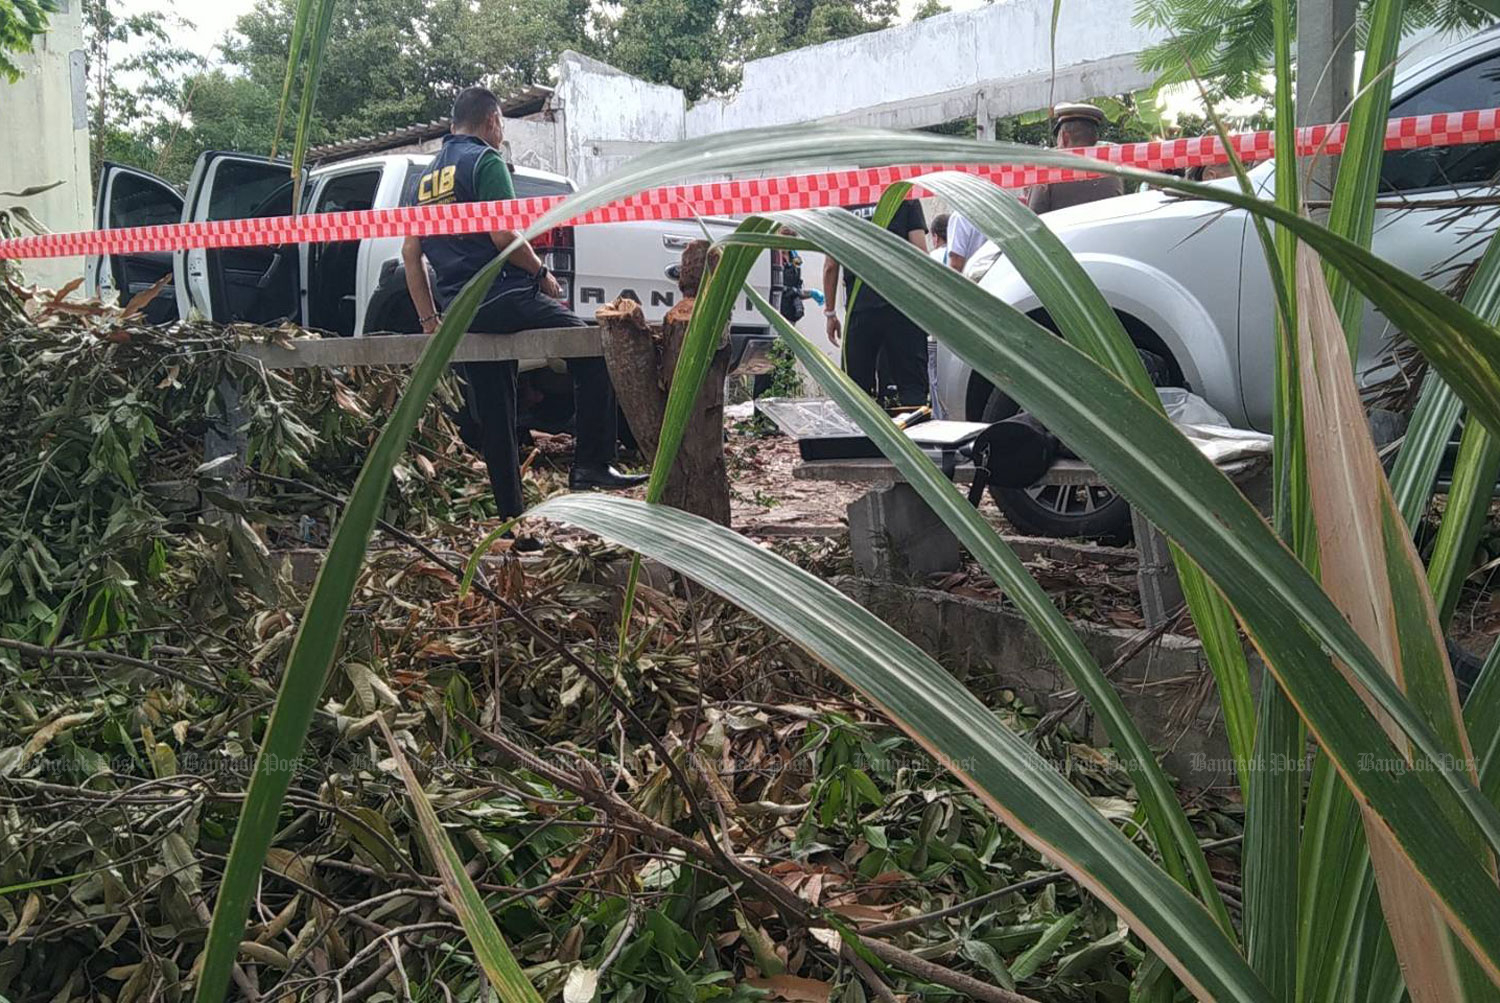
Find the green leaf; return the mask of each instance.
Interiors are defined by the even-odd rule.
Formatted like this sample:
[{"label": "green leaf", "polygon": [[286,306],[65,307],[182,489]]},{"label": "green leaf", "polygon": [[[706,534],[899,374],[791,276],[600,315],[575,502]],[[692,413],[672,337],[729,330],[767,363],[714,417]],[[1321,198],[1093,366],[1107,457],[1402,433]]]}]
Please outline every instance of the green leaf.
[{"label": "green leaf", "polygon": [[1248,960],[1277,999],[1292,1000],[1296,981],[1298,859],[1295,850],[1299,842],[1303,789],[1302,764],[1306,755],[1305,736],[1294,707],[1269,676],[1262,681],[1255,753],[1250,772],[1253,778],[1243,851],[1244,941]]},{"label": "green leaf", "polygon": [[280,811],[340,641],[342,624],[364,559],[366,546],[385,502],[385,489],[434,388],[446,371],[452,353],[505,260],[501,254],[458,294],[439,328],[429,342],[387,424],[369,452],[334,533],[294,641],[250,781],[215,904],[195,999],[200,1003],[223,1001],[253,893],[259,882],[261,866],[280,817]]},{"label": "green leaf", "polygon": [[1222,1001],[1271,999],[1209,913],[1108,822],[1051,766],[923,651],[830,586],[724,527],[667,507],[598,495],[571,495],[550,499],[527,514],[570,523],[635,549],[719,593],[785,634],[866,694],[939,761],[977,792],[1017,834],[1070,872],[1167,960],[1185,983],[1203,997]]},{"label": "green leaf", "polygon": [[309,44],[301,96],[301,102],[291,165],[293,181],[293,214],[301,213],[302,204],[303,169],[310,138],[312,117],[323,66],[325,49],[330,32],[336,0],[320,0],[318,15]]},{"label": "green leaf", "polygon": [[1436,371],[1427,371],[1420,394],[1412,414],[1390,478],[1391,487],[1398,507],[1407,526],[1414,531],[1428,507],[1447,446],[1462,415],[1462,401]]},{"label": "green leaf", "polygon": [[[1066,339],[1148,401],[1162,407],[1137,351],[1118,316],[1086,272],[1050,228],[1034,213],[984,180],[968,174],[944,172],[920,176],[915,183],[941,196],[1004,250]],[[1192,561],[1174,548],[1173,555],[1178,578],[1219,691],[1232,755],[1241,763],[1248,762],[1254,746],[1255,714],[1249,683],[1249,668],[1235,620],[1226,602]],[[1188,859],[1200,855],[1193,840]],[[1198,879],[1208,874],[1205,864]],[[1230,929],[1227,912],[1222,921]]]},{"label": "green leaf", "polygon": [[752,289],[746,292],[821,388],[858,424],[955,535],[1016,606],[1090,704],[1122,758],[1138,792],[1167,871],[1186,885],[1191,871],[1193,885],[1227,933],[1233,929],[1194,832],[1176,798],[1175,791],[1109,680],[1062,614],[999,534],[910,439],[900,433],[882,410],[866,394]]},{"label": "green leaf", "polygon": [[319,0],[298,0],[290,37],[290,44],[279,105],[276,126],[273,134],[269,156],[274,160],[279,141],[284,127],[287,112],[290,107],[292,87],[297,68],[301,63],[306,29],[313,6]]},{"label": "green leaf", "polygon": [[[1386,129],[1394,78],[1394,69],[1401,42],[1404,0],[1379,0],[1368,5],[1358,93],[1352,111],[1337,174],[1327,226],[1329,230],[1367,249],[1373,236]],[[1357,357],[1363,317],[1363,304],[1345,273],[1330,266],[1327,270],[1329,292],[1346,335],[1350,357]]]},{"label": "green leaf", "polygon": [[[1441,624],[1446,625],[1451,619],[1493,497],[1496,479],[1500,474],[1500,439],[1480,422],[1468,422],[1464,429],[1443,516],[1428,567],[1428,576]],[[1410,476],[1415,483],[1409,492],[1422,498],[1416,514],[1425,511],[1439,463],[1445,454],[1460,405],[1436,374],[1429,373],[1418,412],[1427,399],[1428,385],[1438,386],[1433,395],[1442,399],[1442,415],[1433,422],[1435,430],[1421,429],[1417,440],[1410,429],[1393,480],[1393,490],[1400,481],[1408,451],[1421,459],[1412,462],[1421,468]],[[1500,322],[1500,241],[1492,237],[1464,295],[1464,304],[1479,317],[1492,323]],[[1415,518],[1403,510],[1410,526]]]},{"label": "green leaf", "polygon": [[1011,975],[1017,980],[1024,981],[1030,977],[1053,957],[1060,950],[1080,918],[1080,911],[1076,910],[1059,918],[1047,929],[1034,945],[1018,956],[1010,966]]}]

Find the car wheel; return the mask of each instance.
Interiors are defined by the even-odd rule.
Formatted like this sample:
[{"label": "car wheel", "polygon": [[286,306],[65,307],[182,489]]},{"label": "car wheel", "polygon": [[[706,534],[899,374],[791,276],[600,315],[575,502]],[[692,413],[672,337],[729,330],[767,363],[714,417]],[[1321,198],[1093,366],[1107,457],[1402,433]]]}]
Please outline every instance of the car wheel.
[{"label": "car wheel", "polygon": [[984,406],[980,420],[988,424],[992,424],[1014,416],[1020,409],[1018,404],[1004,392],[997,388],[992,388]]},{"label": "car wheel", "polygon": [[1040,485],[1028,488],[991,488],[991,498],[1013,527],[1023,535],[1065,539],[1082,538],[1108,545],[1128,545],[1133,537],[1131,509],[1127,501],[1106,486]]},{"label": "car wheel", "polygon": [[[1128,544],[1133,537],[1130,507],[1126,501],[1107,487],[1044,485],[1024,489],[991,487],[991,498],[1017,531],[1025,535],[1064,539],[1085,538],[1108,544]],[[1019,404],[997,388],[991,390],[980,420],[990,424],[1011,418],[1020,411]]]}]

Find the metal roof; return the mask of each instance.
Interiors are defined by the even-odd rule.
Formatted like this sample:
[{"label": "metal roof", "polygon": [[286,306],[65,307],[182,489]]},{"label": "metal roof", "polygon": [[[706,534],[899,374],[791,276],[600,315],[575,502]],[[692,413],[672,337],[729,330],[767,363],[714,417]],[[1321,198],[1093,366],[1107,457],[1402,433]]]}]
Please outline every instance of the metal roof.
[{"label": "metal roof", "polygon": [[[395,148],[419,144],[448,134],[451,119],[444,117],[438,119],[364,137],[359,137],[314,147],[308,151],[308,160],[312,162],[349,158],[354,156],[377,153]],[[501,99],[502,116],[512,118],[520,118],[542,112],[554,91],[549,86],[534,85]]]}]

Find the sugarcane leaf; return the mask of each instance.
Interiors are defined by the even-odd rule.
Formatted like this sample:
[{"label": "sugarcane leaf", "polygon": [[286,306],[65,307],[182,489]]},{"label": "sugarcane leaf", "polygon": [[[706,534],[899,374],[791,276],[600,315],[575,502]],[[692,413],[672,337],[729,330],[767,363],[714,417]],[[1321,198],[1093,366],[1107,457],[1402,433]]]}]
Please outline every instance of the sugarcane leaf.
[{"label": "sugarcane leaf", "polygon": [[[1324,586],[1400,686],[1426,714],[1457,763],[1472,761],[1436,616],[1419,559],[1386,482],[1364,415],[1343,330],[1315,255],[1303,247],[1298,257],[1298,331],[1308,459]],[[1447,940],[1446,924],[1425,882],[1377,820],[1367,818],[1366,831],[1384,911],[1414,1003],[1437,1003],[1467,998],[1456,954],[1433,946]],[[1483,842],[1466,818],[1456,814],[1448,819],[1470,853],[1484,854]],[[1398,750],[1404,747],[1402,735],[1390,726]]]},{"label": "sugarcane leaf", "polygon": [[[1431,841],[1443,827],[1431,813],[1452,800],[1482,828],[1491,846],[1500,841],[1494,806],[1481,798],[1467,776],[1449,768],[1441,742],[1320,589],[1233,486],[1150,405],[1077,352],[1023,316],[889,234],[836,210],[779,213],[774,218],[852,265],[882,296],[949,344],[959,356],[1038,417],[1095,466],[1101,475],[1178,540],[1223,589],[1272,668],[1344,775],[1393,827],[1405,852],[1421,860],[1423,873],[1440,884],[1451,919],[1482,940],[1487,958],[1499,957],[1500,931],[1478,903],[1497,894],[1474,860],[1439,860]],[[1351,668],[1364,688],[1422,750],[1445,789],[1429,788],[1415,778],[1358,771],[1360,755],[1389,755],[1392,747],[1346,681],[1327,670],[1329,651]],[[1460,879],[1448,865],[1469,873]]]}]

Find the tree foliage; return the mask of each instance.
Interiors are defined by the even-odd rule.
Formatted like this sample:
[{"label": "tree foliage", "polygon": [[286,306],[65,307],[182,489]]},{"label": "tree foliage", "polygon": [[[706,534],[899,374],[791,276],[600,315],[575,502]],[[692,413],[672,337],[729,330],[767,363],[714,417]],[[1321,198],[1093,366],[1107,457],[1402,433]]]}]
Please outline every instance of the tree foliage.
[{"label": "tree foliage", "polygon": [[[899,14],[897,0],[775,0],[750,19],[753,31],[748,50],[756,56],[763,56],[879,30],[894,25]],[[928,3],[918,15],[927,16],[935,12]]]},{"label": "tree foliage", "polygon": [[127,162],[160,172],[170,156],[184,121],[183,77],[204,64],[201,55],[174,43],[174,34],[193,26],[171,9],[125,14],[115,0],[83,0],[92,157],[95,165],[107,160]]},{"label": "tree foliage", "polygon": [[58,10],[56,0],[0,0],[0,76],[11,82],[18,80],[21,75],[20,67],[9,57],[13,54],[32,52],[33,40],[48,28],[48,13]]},{"label": "tree foliage", "polygon": [[[326,49],[310,140],[315,144],[375,134],[443,117],[460,88],[482,82],[501,93],[552,81],[553,65],[564,48],[585,52],[653,82],[679,87],[690,102],[734,89],[743,60],[871,31],[897,23],[898,0],[620,0],[611,4],[579,0],[338,0]],[[166,0],[156,10],[124,14],[119,0],[85,0],[95,158],[131,163],[179,183],[185,181],[199,152],[216,148],[268,153],[288,54],[296,0],[259,0],[218,47],[223,62],[176,47],[173,37],[185,22]],[[928,0],[917,13],[926,17],[947,10],[938,0]]]},{"label": "tree foliage", "polygon": [[[1273,39],[1273,0],[1137,0],[1135,20],[1138,24],[1167,29],[1170,37],[1144,51],[1141,61],[1147,69],[1161,74],[1161,84],[1189,82],[1195,75],[1211,84],[1216,97],[1246,97],[1265,93],[1264,78],[1271,68]],[[1495,18],[1467,0],[1409,0],[1404,6],[1405,29],[1411,31],[1431,28],[1443,30],[1480,27]],[[1359,31],[1362,43],[1369,0],[1361,0]]]}]

